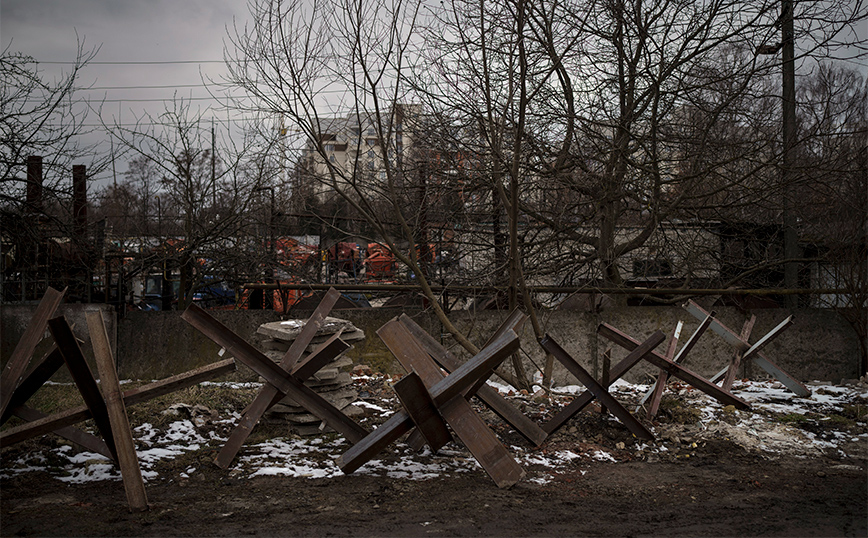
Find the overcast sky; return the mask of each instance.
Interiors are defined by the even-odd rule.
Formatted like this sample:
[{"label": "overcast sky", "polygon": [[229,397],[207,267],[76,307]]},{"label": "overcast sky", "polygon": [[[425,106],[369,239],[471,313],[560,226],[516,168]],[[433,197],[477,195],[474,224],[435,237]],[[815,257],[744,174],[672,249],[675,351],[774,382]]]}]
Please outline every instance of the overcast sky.
[{"label": "overcast sky", "polygon": [[[83,40],[87,49],[99,47],[98,54],[82,74],[81,84],[94,86],[89,92],[91,100],[105,99],[103,116],[108,119],[119,114],[125,124],[146,109],[156,115],[164,109],[163,99],[172,99],[176,90],[181,98],[194,98],[193,104],[203,109],[214,104],[202,84],[202,74],[217,79],[222,71],[223,45],[227,27],[233,24],[234,17],[242,27],[247,17],[247,1],[241,0],[0,0],[0,41],[2,47],[31,56],[37,60],[45,78],[50,79],[64,66],[48,62],[70,62],[75,60],[76,40]],[[137,64],[133,62],[192,62],[213,62]],[[151,86],[170,86],[164,89]]]},{"label": "overcast sky", "polygon": [[[222,63],[224,40],[234,19],[241,28],[248,17],[247,0],[0,0],[0,45],[36,58],[46,79],[64,67],[50,62],[70,62],[75,59],[76,39],[84,40],[86,48],[100,47],[99,53],[82,74],[81,83],[95,87],[86,95],[93,102],[104,98],[103,115],[108,121],[119,115],[123,123],[130,122],[145,109],[156,115],[165,109],[163,100],[171,100],[176,92],[179,97],[192,98],[192,103],[204,109],[215,104],[202,84],[203,75],[218,80],[224,68]],[[194,62],[143,64],[134,62]]]}]

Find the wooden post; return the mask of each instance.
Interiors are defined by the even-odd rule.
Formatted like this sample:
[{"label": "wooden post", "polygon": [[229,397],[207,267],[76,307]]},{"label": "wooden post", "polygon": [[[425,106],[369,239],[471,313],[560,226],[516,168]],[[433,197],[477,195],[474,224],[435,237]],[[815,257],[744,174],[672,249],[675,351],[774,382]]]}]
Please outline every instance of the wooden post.
[{"label": "wooden post", "polygon": [[[603,353],[602,362],[602,371],[601,384],[607,391],[611,383],[610,378],[611,356],[611,348],[607,348]],[[608,411],[604,403],[601,403],[600,408],[602,415],[606,415]]]},{"label": "wooden post", "polygon": [[[548,435],[532,420],[523,414],[504,398],[494,389],[483,383],[489,377],[484,375],[482,384],[475,383],[466,394],[466,398],[476,395],[480,400],[500,417],[511,425],[529,441],[536,446],[540,446]],[[435,361],[448,372],[453,372],[461,365],[460,361],[445,349],[406,314],[402,314],[399,319],[408,329],[416,340]],[[504,329],[512,329],[515,333],[521,321],[511,316],[495,334],[499,338]],[[485,346],[490,344],[495,337],[491,337]]]},{"label": "wooden post", "polygon": [[[274,385],[266,384],[258,393],[253,402],[249,405],[214,461],[217,466],[225,469],[229,466],[265,412],[284,397],[285,392],[278,390]],[[330,288],[305,325],[285,354],[280,363],[280,368],[287,372],[291,371],[300,358],[304,350],[316,334],[326,316],[341,295],[336,289]]]},{"label": "wooden post", "polygon": [[14,392],[26,370],[29,362],[37,345],[42,339],[49,319],[53,315],[60,303],[66,290],[58,291],[49,287],[42,299],[24,333],[15,348],[0,377],[0,415],[4,415]]},{"label": "wooden post", "polygon": [[96,425],[113,456],[114,461],[118,461],[114,438],[106,406],[97,384],[80,348],[78,342],[65,318],[62,316],[48,321],[49,327],[67,365],[69,372],[89,410]]},{"label": "wooden post", "polygon": [[118,460],[129,506],[132,512],[148,511],[147,497],[128,418],[124,404],[111,349],[101,311],[87,311],[86,317],[101,384],[101,389],[106,403],[109,419],[111,423]]}]

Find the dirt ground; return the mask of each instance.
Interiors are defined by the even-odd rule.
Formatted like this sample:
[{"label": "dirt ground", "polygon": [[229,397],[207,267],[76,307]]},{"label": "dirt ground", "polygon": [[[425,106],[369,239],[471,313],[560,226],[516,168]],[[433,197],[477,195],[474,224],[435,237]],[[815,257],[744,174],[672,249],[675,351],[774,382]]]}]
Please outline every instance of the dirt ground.
[{"label": "dirt ground", "polygon": [[[670,399],[660,418],[651,424],[660,439],[654,450],[636,441],[618,422],[592,410],[583,412],[536,449],[503,424],[492,420],[493,427],[507,446],[526,446],[525,478],[511,489],[499,489],[479,467],[420,480],[389,477],[383,474],[357,474],[318,478],[275,476],[248,477],[218,468],[211,463],[220,444],[210,444],[164,464],[146,486],[150,511],[130,514],[120,480],[69,484],[58,481],[56,475],[43,469],[2,475],[0,479],[0,536],[228,536],[251,535],[320,536],[868,536],[868,484],[864,424],[850,421],[848,435],[860,440],[844,450],[774,450],[757,450],[732,435],[739,423],[711,432],[708,418],[698,421],[686,397]],[[49,437],[3,449],[3,466],[58,442]],[[564,452],[582,455],[604,452],[612,458],[577,457],[554,469],[534,462],[532,457]],[[525,411],[540,422],[553,411],[547,407],[521,403]],[[382,453],[383,459],[399,458],[399,449]],[[810,421],[817,435],[826,421]],[[382,390],[363,387],[373,397]],[[414,456],[422,460],[443,457],[430,455]],[[450,445],[458,453],[464,449],[456,442]]]}]

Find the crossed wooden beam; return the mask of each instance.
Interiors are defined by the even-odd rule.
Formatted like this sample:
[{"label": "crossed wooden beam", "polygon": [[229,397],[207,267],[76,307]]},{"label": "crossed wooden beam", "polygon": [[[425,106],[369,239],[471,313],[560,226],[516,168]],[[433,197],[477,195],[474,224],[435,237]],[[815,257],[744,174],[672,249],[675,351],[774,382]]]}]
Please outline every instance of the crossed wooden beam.
[{"label": "crossed wooden beam", "polygon": [[[119,466],[130,510],[135,512],[148,510],[147,498],[127,415],[126,406],[177,390],[235,369],[234,359],[227,360],[158,382],[125,392],[121,391],[105,326],[100,311],[87,312],[86,318],[100,379],[98,386],[72,330],[64,317],[51,318],[64,295],[49,287],[0,379],[2,390],[2,423],[6,422],[13,414],[25,420],[25,424],[5,430],[0,435],[0,447],[9,446],[35,436],[53,432],[115,461]],[[27,400],[65,363],[86,405],[48,416],[26,406]],[[31,357],[47,326],[55,342],[51,350],[27,370]],[[89,418],[93,419],[102,439],[71,426]]]},{"label": "crossed wooden beam", "polygon": [[[534,422],[513,406],[494,389],[484,384],[489,376],[484,376],[466,392],[466,399],[475,396],[502,419],[511,425],[523,436],[535,446],[541,446],[548,434]],[[415,340],[438,365],[448,372],[452,372],[461,366],[461,361],[449,352],[435,339],[404,313],[398,319],[406,328]],[[522,324],[526,321],[527,317],[516,308],[484,345],[488,345],[503,334],[507,329],[518,333]]]},{"label": "crossed wooden beam", "polygon": [[[569,405],[564,411],[569,408],[568,415],[562,412],[547,423],[543,428],[550,433],[559,427],[593,399],[596,399],[621,421],[636,437],[644,439],[653,439],[654,435],[608,392],[608,385],[623,374],[639,360],[646,357],[658,345],[666,338],[661,331],[657,331],[611,371],[605,387],[596,380],[548,334],[539,341],[540,345],[558,360],[588,389],[583,395],[590,393],[591,398],[584,397],[582,404],[578,404],[571,409]],[[572,401],[571,406],[579,399]]]},{"label": "crossed wooden beam", "polygon": [[691,300],[682,306],[697,319],[712,317],[709,328],[737,350],[729,365],[712,378],[712,382],[723,379],[723,389],[730,390],[738,368],[740,364],[746,361],[751,361],[763,369],[784,385],[792,392],[801,397],[811,397],[811,391],[801,383],[771,361],[760,351],[763,348],[793,323],[793,316],[788,317],[752,345],[748,342],[756,319],[753,315],[744,325],[740,334],[735,333]]},{"label": "crossed wooden beam", "polygon": [[222,468],[229,466],[261,417],[267,410],[287,395],[300,405],[352,442],[357,442],[363,439],[368,432],[317,393],[305,385],[303,382],[349,347],[337,334],[321,344],[302,362],[297,362],[341,294],[331,287],[279,364],[274,362],[196,305],[192,303],[182,315],[183,319],[265,379],[266,383],[246,410],[215,460],[215,464]]},{"label": "crossed wooden beam", "polygon": [[562,363],[587,389],[541,427],[550,435],[555,432],[574,416],[596,399],[622,421],[635,436],[646,439],[653,439],[654,435],[636,419],[616,400],[608,392],[609,385],[624,375],[638,362],[649,355],[666,337],[658,330],[642,343],[637,343],[628,355],[610,370],[608,378],[604,384],[599,383],[571,356],[553,339],[548,334],[540,341],[540,345]]},{"label": "crossed wooden beam", "polygon": [[[735,396],[730,392],[720,387],[708,380],[684,367],[654,350],[650,350],[643,358],[666,372],[670,376],[678,378],[714,398],[725,405],[732,405],[740,409],[750,409],[750,404],[742,399]],[[642,344],[637,340],[608,324],[602,323],[598,328],[598,333],[602,336],[630,351],[638,349]],[[613,380],[624,374],[616,368],[610,373]]]},{"label": "crossed wooden beam", "polygon": [[[691,351],[698,341],[699,338],[709,326],[713,318],[714,314],[713,312],[704,319],[685,344],[676,354],[675,352],[680,335],[683,326],[683,322],[679,320],[672,334],[664,357],[676,364],[682,364],[686,358],[687,354]],[[647,416],[651,418],[655,417],[658,411],[662,396],[669,378],[669,374],[667,370],[661,368],[655,382],[649,391],[643,397],[640,401],[637,411],[650,399],[649,405],[647,409]],[[724,388],[729,391],[729,386]]]},{"label": "crossed wooden beam", "polygon": [[478,415],[474,412],[467,401],[468,393],[481,382],[507,357],[518,350],[520,345],[517,334],[510,328],[506,329],[475,356],[455,369],[448,375],[444,375],[404,322],[396,319],[389,322],[379,329],[378,335],[410,373],[393,385],[404,407],[336,460],[343,473],[352,473],[401,436],[416,427],[435,452],[452,438],[445,424],[449,425],[499,487],[510,487],[519,481],[525,473]]}]

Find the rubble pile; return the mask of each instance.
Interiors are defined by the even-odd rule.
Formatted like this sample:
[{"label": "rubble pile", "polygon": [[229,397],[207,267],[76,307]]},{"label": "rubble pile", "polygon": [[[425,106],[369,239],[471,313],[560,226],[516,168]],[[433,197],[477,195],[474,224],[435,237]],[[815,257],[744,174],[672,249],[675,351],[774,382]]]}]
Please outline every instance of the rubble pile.
[{"label": "rubble pile", "polygon": [[[349,417],[357,417],[364,412],[352,404],[358,397],[358,392],[352,387],[352,376],[348,370],[352,367],[352,360],[342,353],[304,382],[306,386],[314,390]],[[269,410],[263,418],[270,423],[286,424],[298,435],[315,435],[332,430],[318,418],[287,396]],[[258,328],[257,333],[269,337],[262,344],[264,352],[269,358],[279,363],[289,348],[305,326],[306,320],[288,320],[286,321],[265,323]],[[348,320],[330,317],[326,317],[319,329],[305,350],[300,360],[302,361],[319,346],[335,334],[340,332],[340,338],[349,344],[365,338],[364,332],[356,327]]]}]

